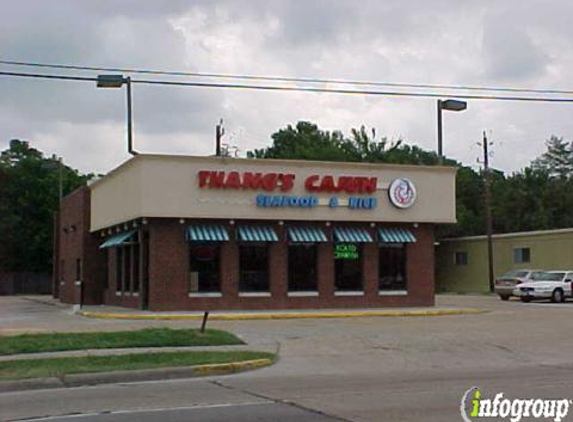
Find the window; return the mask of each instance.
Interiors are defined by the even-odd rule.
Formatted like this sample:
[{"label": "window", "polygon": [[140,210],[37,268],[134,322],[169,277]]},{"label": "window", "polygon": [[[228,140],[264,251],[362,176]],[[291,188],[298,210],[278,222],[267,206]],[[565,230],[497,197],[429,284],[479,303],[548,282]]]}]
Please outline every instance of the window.
[{"label": "window", "polygon": [[138,238],[135,234],[130,240],[114,247],[115,255],[115,288],[118,295],[121,293],[131,293],[139,291],[140,276],[139,265],[139,247]]},{"label": "window", "polygon": [[468,253],[463,251],[457,251],[459,252],[455,252],[455,265],[459,266],[463,266],[468,265]]},{"label": "window", "polygon": [[75,280],[77,281],[81,281],[82,279],[82,270],[81,259],[77,258],[79,259],[76,259],[76,276]]},{"label": "window", "polygon": [[317,291],[317,245],[313,243],[308,244],[291,244],[288,248],[288,291]]},{"label": "window", "polygon": [[335,275],[335,287],[336,291],[362,291],[363,287],[362,256],[362,247],[360,244],[346,243],[338,243],[334,245]]},{"label": "window", "polygon": [[109,267],[109,253],[110,252],[106,251],[105,256],[105,266],[106,270],[104,274],[104,289],[106,289],[106,291],[109,287],[109,271],[107,270]]},{"label": "window", "polygon": [[267,243],[258,244],[250,243],[247,245],[240,245],[239,249],[240,259],[240,277],[239,284],[240,292],[269,292],[269,265],[268,261],[269,257]]},{"label": "window", "polygon": [[216,244],[203,244],[192,242],[189,248],[189,292],[194,293],[205,293],[220,292],[221,287],[220,282],[220,245]]},{"label": "window", "polygon": [[407,290],[406,273],[406,247],[402,244],[384,244],[379,246],[379,290]]},{"label": "window", "polygon": [[126,246],[122,248],[123,250],[123,267],[124,265],[122,284],[122,291],[126,292],[130,291],[131,267],[131,246]]},{"label": "window", "polygon": [[140,245],[132,245],[131,247],[133,254],[132,253],[133,265],[133,279],[132,292],[139,293],[140,275]]},{"label": "window", "polygon": [[116,252],[116,291],[121,293],[122,289],[123,269],[124,267],[123,262],[124,250],[122,247],[119,247],[115,248]]},{"label": "window", "polygon": [[513,248],[514,258],[514,263],[526,263],[530,262],[530,248],[515,248],[514,250]]}]

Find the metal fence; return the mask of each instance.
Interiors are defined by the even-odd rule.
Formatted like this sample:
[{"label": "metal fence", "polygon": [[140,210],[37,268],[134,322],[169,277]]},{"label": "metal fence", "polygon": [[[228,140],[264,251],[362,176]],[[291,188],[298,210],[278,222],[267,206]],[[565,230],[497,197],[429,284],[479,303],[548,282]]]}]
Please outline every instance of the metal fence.
[{"label": "metal fence", "polygon": [[36,294],[51,294],[52,290],[52,279],[50,274],[46,273],[20,272],[0,272],[0,295]]}]

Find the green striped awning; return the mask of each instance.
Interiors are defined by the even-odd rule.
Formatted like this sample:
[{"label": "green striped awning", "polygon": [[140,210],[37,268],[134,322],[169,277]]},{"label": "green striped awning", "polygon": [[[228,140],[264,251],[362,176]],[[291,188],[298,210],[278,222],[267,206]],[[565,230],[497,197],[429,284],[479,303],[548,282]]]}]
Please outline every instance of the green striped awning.
[{"label": "green striped awning", "polygon": [[238,232],[238,237],[240,241],[253,242],[275,242],[279,241],[278,236],[272,227],[266,226],[240,226],[237,228]]},{"label": "green striped awning", "polygon": [[364,228],[348,227],[334,227],[334,234],[336,242],[353,243],[366,243],[373,242],[373,239],[369,232]]},{"label": "green striped awning", "polygon": [[186,239],[189,241],[196,241],[200,242],[205,241],[229,241],[229,235],[227,230],[224,226],[220,225],[209,225],[194,225],[188,226],[186,234]]},{"label": "green striped awning", "polygon": [[317,242],[328,242],[328,239],[325,233],[319,228],[310,226],[306,227],[298,227],[288,227],[287,231],[289,238],[292,242],[302,242],[306,243]]},{"label": "green striped awning", "polygon": [[133,242],[133,237],[135,233],[135,230],[126,232],[115,235],[107,239],[104,243],[100,245],[100,249],[118,246],[128,243]]},{"label": "green striped awning", "polygon": [[380,242],[387,243],[412,243],[416,242],[416,238],[409,230],[401,228],[378,228],[378,234]]}]

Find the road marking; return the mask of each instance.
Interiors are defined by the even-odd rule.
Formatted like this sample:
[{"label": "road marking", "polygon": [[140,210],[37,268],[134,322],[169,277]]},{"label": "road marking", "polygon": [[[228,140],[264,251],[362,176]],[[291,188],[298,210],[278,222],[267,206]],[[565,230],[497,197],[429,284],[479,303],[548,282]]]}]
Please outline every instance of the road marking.
[{"label": "road marking", "polygon": [[217,408],[262,405],[274,404],[274,402],[270,400],[262,401],[256,401],[233,403],[225,403],[202,405],[186,406],[167,408],[147,408],[131,409],[85,413],[81,413],[61,415],[57,415],[45,417],[37,417],[21,419],[14,419],[13,422],[38,421],[47,421],[61,419],[66,419],[90,417],[104,415],[123,414],[148,413],[170,411],[191,410]]}]

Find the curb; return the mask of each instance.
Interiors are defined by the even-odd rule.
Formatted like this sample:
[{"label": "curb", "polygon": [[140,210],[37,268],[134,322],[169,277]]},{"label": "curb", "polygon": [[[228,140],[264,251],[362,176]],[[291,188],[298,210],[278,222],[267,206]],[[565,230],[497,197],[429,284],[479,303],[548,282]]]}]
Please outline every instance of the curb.
[{"label": "curb", "polygon": [[95,385],[102,384],[177,379],[231,374],[265,367],[275,363],[273,359],[264,358],[252,360],[215,364],[209,364],[186,367],[139,370],[119,371],[97,373],[75,374],[66,375],[61,377],[54,377],[5,381],[0,382],[0,393],[27,390],[63,388]]},{"label": "curb", "polygon": [[[473,315],[489,312],[489,309],[462,308],[456,308],[454,309],[418,310],[383,310],[361,311],[342,311],[308,312],[268,313],[232,313],[210,314],[209,320],[229,321],[230,320],[262,320],[303,319],[340,318],[379,317],[422,317],[437,316],[460,315]],[[77,314],[88,318],[105,319],[132,320],[202,320],[204,315],[196,314],[137,314],[115,313],[104,313],[88,311],[78,311]]]}]

